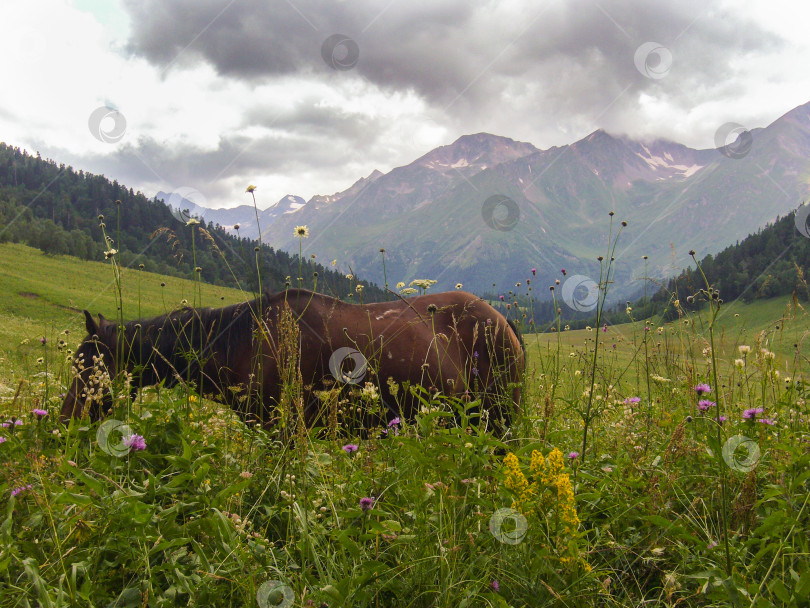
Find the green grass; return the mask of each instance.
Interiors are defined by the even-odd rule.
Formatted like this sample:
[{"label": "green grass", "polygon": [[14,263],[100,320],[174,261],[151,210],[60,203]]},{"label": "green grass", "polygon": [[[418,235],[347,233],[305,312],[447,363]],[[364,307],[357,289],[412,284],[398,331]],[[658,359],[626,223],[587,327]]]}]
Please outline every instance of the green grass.
[{"label": "green grass", "polygon": [[[36,249],[21,244],[0,244],[0,283],[3,287],[0,297],[0,381],[6,392],[30,374],[38,358],[48,354],[55,360],[57,342],[63,338],[73,348],[85,335],[83,310],[88,309],[94,316],[99,312],[112,321],[117,318],[117,301],[112,271],[108,263],[84,261],[66,256],[49,256]],[[123,269],[124,320],[155,316],[180,307],[182,300],[194,301],[194,281],[155,274],[135,269]],[[219,306],[245,300],[252,296],[235,290],[202,283],[201,288],[201,305],[206,306]],[[47,350],[39,343],[43,336],[48,340]]]},{"label": "green grass", "polygon": [[[806,366],[810,355],[810,316],[802,306],[786,296],[765,300],[758,300],[751,303],[734,302],[725,307],[718,318],[715,338],[719,356],[727,363],[740,357],[738,346],[760,344],[777,354],[779,368],[788,373],[797,367]],[[649,350],[667,350],[675,356],[698,356],[708,344],[708,313],[696,313],[684,317],[681,321],[662,324],[652,323],[648,341]],[[599,336],[603,348],[614,354],[620,365],[630,366],[643,356],[643,344],[644,320],[611,326]],[[566,353],[592,343],[596,328],[564,331],[560,332],[560,345]],[[525,335],[528,349],[547,355],[557,349],[557,334],[553,332]]]},{"label": "green grass", "polygon": [[[68,428],[58,423],[59,397],[69,379],[59,338],[74,348],[83,335],[81,308],[116,316],[110,266],[49,257],[22,246],[0,247],[4,289],[0,296],[2,351],[0,410],[21,420],[0,431],[0,606],[349,606],[367,607],[712,606],[807,606],[810,600],[810,392],[807,388],[807,315],[786,299],[723,307],[715,334],[719,387],[713,382],[705,312],[650,331],[645,352],[643,321],[602,329],[525,336],[529,360],[523,403],[503,441],[469,423],[463,402],[429,397],[417,418],[396,428],[360,431],[342,423],[315,430],[296,427],[294,440],[244,424],[216,401],[202,400],[184,387],[144,389],[133,403],[125,399],[103,424],[77,419]],[[124,318],[159,314],[193,298],[194,283],[136,271],[124,272]],[[600,339],[586,457],[565,457],[581,448],[595,336]],[[240,301],[247,295],[203,284],[202,304]],[[693,386],[711,383],[714,407],[702,416]],[[340,393],[343,412],[369,406],[355,389]],[[124,449],[117,442],[129,432],[144,436],[145,450]],[[742,419],[745,408],[761,407],[772,425]],[[734,365],[740,343],[753,347],[742,368]],[[131,430],[108,437],[102,429],[125,421]],[[268,581],[278,581],[287,589],[268,599]],[[712,421],[717,409],[728,419],[720,426]],[[12,405],[13,392],[20,381],[25,389]],[[51,361],[47,378],[38,357]],[[360,449],[348,454],[342,446],[352,443]]]}]

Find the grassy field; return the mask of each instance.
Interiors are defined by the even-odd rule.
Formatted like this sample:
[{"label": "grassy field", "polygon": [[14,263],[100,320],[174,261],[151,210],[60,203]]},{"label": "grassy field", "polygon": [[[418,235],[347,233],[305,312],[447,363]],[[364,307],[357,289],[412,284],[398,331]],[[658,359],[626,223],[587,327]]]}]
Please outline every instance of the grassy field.
[{"label": "grassy field", "polygon": [[[468,404],[440,396],[426,398],[421,414],[383,428],[359,429],[331,421],[323,430],[294,425],[294,439],[245,424],[227,409],[184,388],[143,390],[134,402],[124,398],[106,422],[76,420],[68,428],[57,422],[60,396],[70,378],[65,359],[84,334],[81,309],[115,316],[117,303],[110,265],[47,256],[23,246],[1,245],[2,291],[0,295],[0,411],[5,422],[0,434],[0,607],[23,606],[307,606],[410,607],[667,606],[809,606],[810,598],[810,425],[806,312],[786,299],[721,307],[711,353],[706,311],[645,332],[643,320],[614,327],[524,336],[529,357],[522,406],[507,437],[497,438],[468,421]],[[152,315],[175,308],[184,299],[212,306],[246,299],[242,293],[194,283],[133,270],[123,272],[124,318]],[[340,412],[374,406],[374,396],[345,386],[338,390]]]},{"label": "grassy field", "polygon": [[[40,341],[45,336],[50,357],[55,360],[55,349],[61,338],[74,348],[85,335],[83,310],[87,309],[94,315],[101,313],[111,321],[117,318],[118,297],[110,263],[84,261],[66,256],[49,256],[25,245],[0,243],[0,283],[3,287],[0,300],[0,394],[6,393],[22,379],[28,378],[34,370],[35,362],[46,353]],[[123,269],[122,282],[125,320],[158,315],[180,307],[182,301],[195,302],[196,282],[133,269]],[[245,300],[252,296],[236,290],[199,283],[198,303],[203,306],[219,306]]]}]

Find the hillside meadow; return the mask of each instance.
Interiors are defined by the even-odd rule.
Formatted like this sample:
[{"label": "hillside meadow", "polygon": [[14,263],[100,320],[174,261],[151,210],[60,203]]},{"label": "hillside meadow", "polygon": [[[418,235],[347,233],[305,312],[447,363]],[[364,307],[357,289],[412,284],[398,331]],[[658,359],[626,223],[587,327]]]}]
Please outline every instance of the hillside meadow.
[{"label": "hillside meadow", "polygon": [[160,314],[187,302],[215,306],[247,299],[248,293],[122,268],[120,297],[110,264],[47,256],[22,245],[0,245],[0,412],[0,606],[375,606],[441,607],[478,606],[810,606],[810,428],[808,408],[808,317],[799,303],[787,298],[721,305],[710,330],[712,307],[666,324],[629,318],[625,325],[524,335],[528,361],[521,405],[506,436],[498,438],[475,423],[473,403],[425,392],[420,415],[369,429],[346,423],[352,411],[375,406],[375,390],[338,389],[338,416],[323,428],[309,429],[293,418],[289,434],[246,424],[214,398],[196,394],[192,387],[149,387],[130,400],[114,378],[109,385],[119,403],[106,421],[74,420],[68,427],[57,422],[62,393],[70,380],[70,354],[84,334],[82,308],[113,318],[120,301],[125,319]]}]

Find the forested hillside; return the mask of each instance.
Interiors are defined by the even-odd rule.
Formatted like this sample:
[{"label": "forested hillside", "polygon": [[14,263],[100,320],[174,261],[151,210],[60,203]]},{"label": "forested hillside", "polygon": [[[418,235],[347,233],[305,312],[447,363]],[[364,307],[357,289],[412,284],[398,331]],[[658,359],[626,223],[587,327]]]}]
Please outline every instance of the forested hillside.
[{"label": "forested hillside", "polygon": [[[798,299],[806,301],[810,298],[807,281],[810,270],[810,238],[797,231],[794,211],[740,242],[723,250],[715,256],[707,255],[698,262],[711,285],[720,292],[720,297],[727,302],[739,298],[746,302],[778,296],[795,294]],[[672,280],[652,298],[654,303],[669,301],[670,294],[678,294],[681,306],[688,306],[687,297],[705,285],[700,272],[693,268],[688,268]]]},{"label": "forested hillside", "polygon": [[[106,231],[124,266],[137,266],[142,263],[145,270],[178,276],[191,277],[195,267],[200,267],[202,279],[210,283],[254,290],[256,286],[256,242],[228,234],[218,226],[209,224],[192,239],[192,230],[174,217],[166,205],[107,178],[78,170],[0,143],[0,242],[17,242],[36,247],[49,254],[66,254],[89,260],[103,260],[106,249],[99,217],[103,217]],[[289,276],[294,287],[299,273],[299,258],[264,244],[261,259],[262,288],[274,291],[283,289]],[[303,286],[311,288],[317,272],[318,291],[344,297],[354,292],[357,281],[321,265],[310,257],[300,263]],[[363,294],[365,301],[385,300],[385,294],[379,287],[366,284]]]}]

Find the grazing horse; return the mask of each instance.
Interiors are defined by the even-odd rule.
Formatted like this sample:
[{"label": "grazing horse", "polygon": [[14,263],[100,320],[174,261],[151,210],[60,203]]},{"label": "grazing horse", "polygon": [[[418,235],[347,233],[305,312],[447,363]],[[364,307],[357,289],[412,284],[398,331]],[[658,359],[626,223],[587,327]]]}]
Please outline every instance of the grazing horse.
[{"label": "grazing horse", "polygon": [[76,374],[62,405],[62,421],[83,415],[96,419],[111,406],[110,381],[122,373],[131,391],[164,381],[167,387],[184,381],[195,384],[201,393],[218,394],[244,417],[253,417],[271,426],[280,406],[297,407],[308,425],[323,422],[329,395],[361,397],[360,402],[379,405],[375,419],[412,418],[426,398],[439,393],[469,400],[481,398],[481,409],[490,427],[500,432],[509,424],[511,411],[519,405],[525,353],[517,329],[485,301],[469,293],[457,291],[370,304],[351,304],[307,290],[293,289],[222,308],[186,308],[151,319],[127,322],[121,327],[99,315],[98,322],[85,310],[87,336],[76,351]]}]

